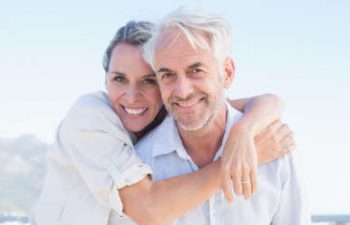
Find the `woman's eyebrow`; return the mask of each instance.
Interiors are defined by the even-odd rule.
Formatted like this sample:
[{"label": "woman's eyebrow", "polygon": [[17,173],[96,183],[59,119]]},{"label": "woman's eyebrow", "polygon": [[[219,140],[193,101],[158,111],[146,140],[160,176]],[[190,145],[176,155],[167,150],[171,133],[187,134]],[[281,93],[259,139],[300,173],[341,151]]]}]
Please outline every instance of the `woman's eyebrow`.
[{"label": "woman's eyebrow", "polygon": [[121,72],[117,71],[110,71],[110,73],[114,75],[118,75],[125,76],[125,74]]}]

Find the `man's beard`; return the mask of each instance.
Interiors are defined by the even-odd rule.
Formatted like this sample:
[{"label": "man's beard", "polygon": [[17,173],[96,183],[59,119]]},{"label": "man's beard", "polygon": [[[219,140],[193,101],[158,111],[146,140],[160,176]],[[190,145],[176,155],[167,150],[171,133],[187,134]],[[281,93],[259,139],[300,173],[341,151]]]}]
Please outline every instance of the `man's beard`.
[{"label": "man's beard", "polygon": [[[216,95],[215,98],[209,98],[208,94],[197,93],[193,93],[188,98],[184,99],[178,97],[174,97],[169,100],[165,106],[170,115],[173,117],[177,124],[180,128],[186,131],[191,132],[197,131],[206,127],[210,124],[217,114],[224,102],[222,96],[218,99]],[[178,102],[185,101],[190,101],[194,99],[201,99],[198,104],[205,104],[203,112],[199,116],[193,115],[189,115],[185,118],[186,115],[181,115],[181,112],[177,112],[174,108],[174,104]]]}]

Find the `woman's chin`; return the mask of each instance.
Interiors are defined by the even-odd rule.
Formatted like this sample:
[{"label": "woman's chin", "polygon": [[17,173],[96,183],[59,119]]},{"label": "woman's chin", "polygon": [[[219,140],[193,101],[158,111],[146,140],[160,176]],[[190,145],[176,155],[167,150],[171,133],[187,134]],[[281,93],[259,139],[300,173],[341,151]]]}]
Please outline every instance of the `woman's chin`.
[{"label": "woman's chin", "polygon": [[131,125],[127,124],[129,125],[125,125],[125,127],[128,131],[136,134],[139,133],[143,132],[145,128],[146,128],[148,124],[141,125],[139,124],[135,125]]}]

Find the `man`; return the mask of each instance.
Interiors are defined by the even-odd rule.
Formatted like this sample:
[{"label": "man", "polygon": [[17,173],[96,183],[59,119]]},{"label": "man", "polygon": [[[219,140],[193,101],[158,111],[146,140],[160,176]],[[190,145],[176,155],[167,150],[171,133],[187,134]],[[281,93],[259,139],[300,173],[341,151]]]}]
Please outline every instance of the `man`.
[{"label": "man", "polygon": [[[230,49],[230,28],[222,18],[214,15],[190,11],[178,10],[166,16],[158,26],[156,33],[145,46],[145,57],[157,73],[157,77],[164,105],[170,114],[160,126],[138,143],[136,147],[139,155],[146,163],[150,165],[155,173],[154,179],[158,180],[192,172],[201,168],[220,157],[231,126],[240,118],[241,114],[225,102],[224,90],[229,88],[233,79],[235,70],[233,60],[229,57]],[[290,155],[259,167],[258,175],[259,187],[252,199],[248,201],[237,197],[234,204],[227,203],[222,192],[218,192],[201,205],[171,224],[215,224],[224,225],[228,224],[261,225],[292,225],[307,224],[310,218],[305,212],[301,184],[295,166],[294,157]],[[249,174],[242,174],[242,186],[250,184]]]}]

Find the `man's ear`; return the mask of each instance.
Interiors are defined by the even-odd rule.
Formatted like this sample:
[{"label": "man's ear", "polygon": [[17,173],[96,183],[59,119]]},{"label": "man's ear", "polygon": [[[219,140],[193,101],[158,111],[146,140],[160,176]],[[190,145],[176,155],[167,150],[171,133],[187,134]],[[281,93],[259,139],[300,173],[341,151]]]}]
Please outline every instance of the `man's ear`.
[{"label": "man's ear", "polygon": [[230,88],[231,85],[235,74],[235,67],[234,62],[232,58],[226,58],[225,61],[224,81],[224,86],[226,89]]}]

